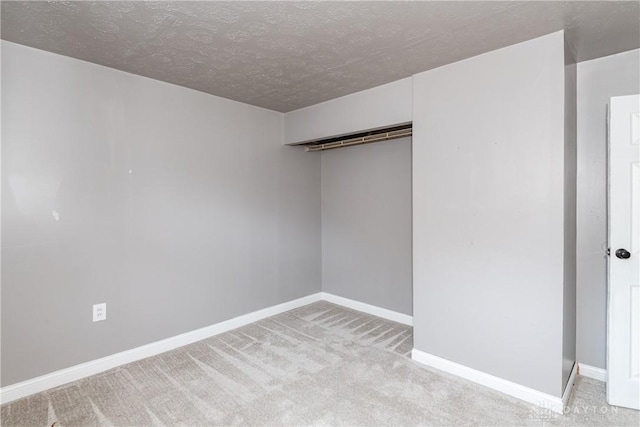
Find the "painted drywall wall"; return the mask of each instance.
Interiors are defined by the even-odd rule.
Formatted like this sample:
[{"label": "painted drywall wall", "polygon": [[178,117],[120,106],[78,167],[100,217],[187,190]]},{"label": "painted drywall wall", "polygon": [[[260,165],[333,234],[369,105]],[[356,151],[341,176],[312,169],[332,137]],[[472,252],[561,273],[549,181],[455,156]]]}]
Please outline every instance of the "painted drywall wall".
[{"label": "painted drywall wall", "polygon": [[562,390],[564,391],[567,385],[576,360],[576,178],[577,159],[576,118],[577,111],[576,104],[576,85],[577,81],[576,70],[576,62],[571,47],[565,40],[564,51],[565,58],[564,75],[564,222],[563,226],[564,238],[563,326],[562,335]]},{"label": "painted drywall wall", "polygon": [[560,32],[455,63],[414,76],[413,199],[414,347],[419,350],[558,397],[562,394],[562,354],[564,270],[564,156],[564,36]]},{"label": "painted drywall wall", "polygon": [[408,315],[412,315],[411,218],[411,138],[401,139],[322,152],[322,263],[323,291]]},{"label": "painted drywall wall", "polygon": [[[283,115],[161,82],[2,41],[2,386],[169,337],[321,290],[320,155],[283,145]],[[92,324],[92,304],[107,302],[107,321]]]},{"label": "painted drywall wall", "polygon": [[290,112],[285,115],[285,144],[291,144],[330,136],[334,136],[412,121],[412,81],[410,77],[363,91]]},{"label": "painted drywall wall", "polygon": [[577,139],[578,143],[577,228],[577,356],[579,363],[606,369],[606,325],[607,291],[607,131],[606,125],[609,97],[640,93],[640,49],[579,63],[577,67]]}]

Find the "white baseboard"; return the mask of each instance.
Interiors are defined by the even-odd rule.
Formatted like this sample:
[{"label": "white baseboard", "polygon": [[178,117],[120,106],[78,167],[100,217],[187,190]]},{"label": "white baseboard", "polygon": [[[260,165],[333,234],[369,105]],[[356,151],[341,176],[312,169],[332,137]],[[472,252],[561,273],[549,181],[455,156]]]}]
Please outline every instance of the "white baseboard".
[{"label": "white baseboard", "polygon": [[338,296],[330,293],[322,292],[322,299],[326,301],[359,311],[379,317],[396,322],[411,326],[413,325],[413,320],[412,316],[364,303],[354,300]]},{"label": "white baseboard", "polygon": [[579,363],[579,375],[583,376],[604,382],[608,381],[607,380],[607,372],[605,369],[599,368],[581,363]]},{"label": "white baseboard", "polygon": [[0,403],[6,403],[74,381],[109,370],[113,368],[172,350],[251,323],[315,302],[323,300],[387,319],[408,325],[412,325],[412,317],[407,315],[334,295],[321,292],[263,309],[209,326],[108,356],[47,374],[1,388],[0,393]]},{"label": "white baseboard", "polygon": [[452,374],[506,394],[519,399],[542,407],[557,413],[563,413],[566,402],[568,402],[576,373],[576,365],[574,365],[568,384],[562,397],[558,397],[485,373],[413,348],[412,353],[412,359],[427,366]]},{"label": "white baseboard", "polygon": [[570,397],[572,392],[574,383],[579,369],[578,363],[577,362],[573,365],[567,384],[563,393],[562,399],[563,409],[567,406]]},{"label": "white baseboard", "polygon": [[175,349],[251,323],[275,315],[322,300],[322,293],[317,293],[260,310],[209,326],[135,348],[74,366],[4,387],[0,388],[0,403],[5,403],[96,374],[116,367]]},{"label": "white baseboard", "polygon": [[[266,318],[275,315],[322,300],[407,325],[412,325],[413,321],[411,316],[328,293],[321,292],[263,309],[209,326],[112,355],[74,366],[1,388],[0,393],[0,403],[6,403],[74,381],[129,363],[169,351]],[[413,348],[412,359],[418,362],[469,380],[520,399],[561,413],[569,399],[578,365],[574,365],[569,381],[562,398],[556,397],[435,356]],[[597,379],[606,377],[606,371],[586,365],[580,365],[580,374]]]}]

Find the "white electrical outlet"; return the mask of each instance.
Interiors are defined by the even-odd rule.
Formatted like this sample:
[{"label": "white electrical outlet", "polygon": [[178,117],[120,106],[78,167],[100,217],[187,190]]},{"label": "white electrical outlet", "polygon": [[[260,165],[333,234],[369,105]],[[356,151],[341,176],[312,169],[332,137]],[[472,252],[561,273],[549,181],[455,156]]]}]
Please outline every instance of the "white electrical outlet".
[{"label": "white electrical outlet", "polygon": [[93,322],[103,321],[106,320],[106,303],[102,303],[100,304],[94,304],[93,307]]}]

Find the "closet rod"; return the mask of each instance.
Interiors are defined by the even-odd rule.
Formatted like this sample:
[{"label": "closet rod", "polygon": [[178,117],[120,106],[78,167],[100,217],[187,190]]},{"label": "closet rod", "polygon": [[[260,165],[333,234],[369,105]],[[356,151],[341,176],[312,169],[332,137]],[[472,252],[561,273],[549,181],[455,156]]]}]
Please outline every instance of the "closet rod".
[{"label": "closet rod", "polygon": [[412,136],[412,128],[408,129],[404,129],[356,138],[347,139],[324,144],[313,145],[305,147],[307,152],[321,151],[350,146],[390,140]]}]

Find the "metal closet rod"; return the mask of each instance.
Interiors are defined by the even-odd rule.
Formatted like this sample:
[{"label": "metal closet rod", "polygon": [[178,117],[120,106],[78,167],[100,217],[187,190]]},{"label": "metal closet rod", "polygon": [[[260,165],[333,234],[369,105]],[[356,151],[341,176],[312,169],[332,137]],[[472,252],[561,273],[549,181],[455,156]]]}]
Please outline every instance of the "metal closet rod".
[{"label": "metal closet rod", "polygon": [[386,141],[406,137],[412,136],[412,129],[402,129],[400,130],[392,131],[379,134],[349,139],[323,144],[309,146],[305,147],[307,152],[321,151],[345,147],[349,146],[366,144],[375,142]]}]

